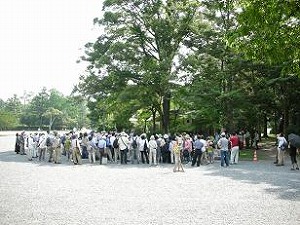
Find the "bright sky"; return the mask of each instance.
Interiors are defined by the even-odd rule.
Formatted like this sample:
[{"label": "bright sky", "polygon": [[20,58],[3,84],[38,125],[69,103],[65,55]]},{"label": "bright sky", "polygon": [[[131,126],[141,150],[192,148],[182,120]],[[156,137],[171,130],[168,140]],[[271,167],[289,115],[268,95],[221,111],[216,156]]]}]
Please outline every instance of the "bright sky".
[{"label": "bright sky", "polygon": [[0,99],[5,100],[15,94],[22,96],[24,91],[38,93],[45,86],[48,90],[54,88],[66,95],[70,94],[74,84],[77,84],[79,80],[79,75],[83,73],[87,64],[81,63],[77,65],[76,61],[83,54],[84,44],[90,41],[95,41],[100,34],[100,29],[92,24],[95,17],[101,17],[102,0],[0,0],[0,71],[1,76],[0,85]]}]

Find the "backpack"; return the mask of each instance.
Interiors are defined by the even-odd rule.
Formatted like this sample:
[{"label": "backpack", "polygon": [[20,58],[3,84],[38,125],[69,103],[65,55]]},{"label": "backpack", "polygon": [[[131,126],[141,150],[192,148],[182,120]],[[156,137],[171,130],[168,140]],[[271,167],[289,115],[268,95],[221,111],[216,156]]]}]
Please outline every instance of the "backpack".
[{"label": "backpack", "polygon": [[136,139],[137,138],[133,139],[132,146],[132,148],[136,149],[137,147],[137,143]]},{"label": "backpack", "polygon": [[232,143],[229,139],[228,141],[228,150],[231,150],[232,148]]},{"label": "backpack", "polygon": [[148,147],[147,142],[145,139],[144,146],[144,151],[148,151]]},{"label": "backpack", "polygon": [[284,141],[284,142],[280,147],[281,150],[283,151],[288,148],[288,144],[287,141]]},{"label": "backpack", "polygon": [[46,142],[46,146],[48,147],[52,146],[52,141],[50,137],[47,137]]},{"label": "backpack", "polygon": [[118,148],[119,147],[118,140],[116,137],[113,143],[113,147],[115,148]]}]

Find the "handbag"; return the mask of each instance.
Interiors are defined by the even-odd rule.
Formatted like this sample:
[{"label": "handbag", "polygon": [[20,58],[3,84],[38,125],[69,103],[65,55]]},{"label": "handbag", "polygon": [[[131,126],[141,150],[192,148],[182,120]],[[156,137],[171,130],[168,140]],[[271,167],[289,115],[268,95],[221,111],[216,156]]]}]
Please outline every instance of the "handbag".
[{"label": "handbag", "polygon": [[102,157],[102,165],[107,165],[107,161],[108,161],[107,157]]}]

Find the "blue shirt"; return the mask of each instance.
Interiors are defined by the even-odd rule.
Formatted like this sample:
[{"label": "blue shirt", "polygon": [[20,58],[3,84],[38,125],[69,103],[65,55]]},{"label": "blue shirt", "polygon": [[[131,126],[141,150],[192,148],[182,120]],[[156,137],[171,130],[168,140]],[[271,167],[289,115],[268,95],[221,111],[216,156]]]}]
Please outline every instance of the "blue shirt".
[{"label": "blue shirt", "polygon": [[204,145],[203,144],[200,140],[201,139],[197,139],[194,143],[194,145],[195,149],[200,150],[201,150]]},{"label": "blue shirt", "polygon": [[106,140],[104,139],[100,139],[98,143],[98,147],[102,149],[102,148],[106,148]]}]

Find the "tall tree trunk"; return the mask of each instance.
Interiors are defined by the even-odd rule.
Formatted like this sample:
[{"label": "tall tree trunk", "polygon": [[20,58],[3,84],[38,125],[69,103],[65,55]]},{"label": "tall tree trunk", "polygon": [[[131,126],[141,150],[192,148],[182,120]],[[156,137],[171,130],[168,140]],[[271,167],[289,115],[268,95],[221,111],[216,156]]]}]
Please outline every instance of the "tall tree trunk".
[{"label": "tall tree trunk", "polygon": [[163,129],[164,133],[169,133],[170,117],[170,104],[171,94],[169,90],[163,98],[163,104],[162,102],[163,109],[163,115],[162,119]]},{"label": "tall tree trunk", "polygon": [[152,129],[153,133],[156,133],[156,110],[152,110],[152,120],[153,124],[152,125]]},{"label": "tall tree trunk", "polygon": [[265,112],[263,116],[264,116],[263,132],[263,136],[264,138],[268,138],[268,134],[267,130],[268,126],[268,119],[266,113]]},{"label": "tall tree trunk", "polygon": [[285,107],[283,113],[283,132],[284,136],[285,136],[289,135],[287,134],[287,130],[289,123],[289,118],[288,114],[289,116],[289,111],[287,107]]}]

